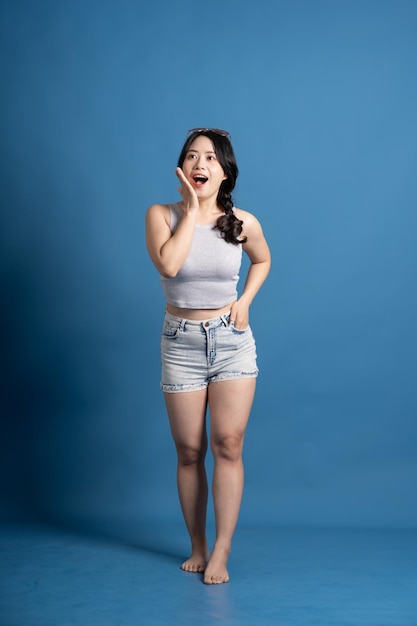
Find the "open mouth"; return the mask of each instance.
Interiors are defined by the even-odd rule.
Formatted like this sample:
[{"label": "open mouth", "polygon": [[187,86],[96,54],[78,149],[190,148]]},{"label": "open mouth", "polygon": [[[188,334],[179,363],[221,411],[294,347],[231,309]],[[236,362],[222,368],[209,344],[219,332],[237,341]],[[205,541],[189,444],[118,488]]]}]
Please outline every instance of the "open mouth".
[{"label": "open mouth", "polygon": [[202,185],[206,183],[208,179],[207,177],[200,175],[198,175],[193,177],[194,182],[198,185]]}]

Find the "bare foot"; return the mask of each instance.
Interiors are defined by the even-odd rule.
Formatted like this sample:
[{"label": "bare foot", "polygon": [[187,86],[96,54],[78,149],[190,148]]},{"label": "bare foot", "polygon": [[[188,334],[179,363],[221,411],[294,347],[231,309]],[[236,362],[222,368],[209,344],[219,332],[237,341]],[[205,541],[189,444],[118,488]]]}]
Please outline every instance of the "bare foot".
[{"label": "bare foot", "polygon": [[206,546],[205,548],[199,549],[196,548],[192,550],[192,554],[190,558],[185,561],[180,567],[185,571],[195,573],[201,573],[205,571],[207,562],[207,558],[208,550]]},{"label": "bare foot", "polygon": [[206,584],[220,584],[229,582],[229,575],[226,567],[228,559],[230,553],[230,549],[223,548],[215,545],[206,568],[203,582]]}]

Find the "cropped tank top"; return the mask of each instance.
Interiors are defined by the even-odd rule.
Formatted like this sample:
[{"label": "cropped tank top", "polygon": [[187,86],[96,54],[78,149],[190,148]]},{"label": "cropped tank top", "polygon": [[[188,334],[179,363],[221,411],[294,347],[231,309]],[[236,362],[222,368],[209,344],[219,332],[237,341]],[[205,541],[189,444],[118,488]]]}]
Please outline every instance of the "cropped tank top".
[{"label": "cropped tank top", "polygon": [[[208,225],[196,225],[190,251],[183,265],[175,277],[168,278],[161,275],[161,283],[165,298],[167,303],[180,308],[203,309],[221,308],[237,299],[237,286],[242,258],[242,245],[229,243],[225,241],[218,230],[213,228],[214,224]],[[181,209],[177,203],[169,206],[170,212],[170,224],[171,232],[174,233],[182,216]]]}]

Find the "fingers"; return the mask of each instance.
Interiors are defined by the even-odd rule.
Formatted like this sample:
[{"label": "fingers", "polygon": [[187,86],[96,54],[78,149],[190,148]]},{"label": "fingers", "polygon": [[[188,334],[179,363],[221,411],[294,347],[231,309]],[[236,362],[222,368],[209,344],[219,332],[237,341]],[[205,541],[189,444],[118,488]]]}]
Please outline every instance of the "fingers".
[{"label": "fingers", "polygon": [[249,312],[247,306],[239,306],[239,301],[235,301],[231,308],[229,320],[231,325],[232,323],[237,330],[243,330],[247,328],[249,324]]},{"label": "fingers", "polygon": [[237,301],[236,301],[232,304],[230,312],[229,323],[234,325],[235,324],[236,316],[236,305]]},{"label": "fingers", "polygon": [[194,193],[194,189],[190,183],[185,176],[181,168],[177,167],[175,171],[175,173],[177,177],[183,186],[184,187],[185,187],[190,191]]},{"label": "fingers", "polygon": [[249,323],[248,316],[242,316],[236,315],[236,317],[234,318],[230,317],[230,324],[234,325],[235,329],[238,330],[244,330],[248,327]]},{"label": "fingers", "polygon": [[177,176],[181,183],[184,183],[189,184],[181,168],[179,167],[177,167],[175,171],[176,176]]},{"label": "fingers", "polygon": [[178,189],[182,196],[184,193],[184,189],[190,191],[191,186],[189,182],[186,178],[181,168],[177,167],[175,171],[175,173],[182,186],[182,187]]},{"label": "fingers", "polygon": [[178,190],[183,199],[184,203],[183,211],[187,212],[190,210],[198,209],[198,198],[195,190],[185,176],[181,168],[177,167],[175,173],[178,179],[182,185]]}]

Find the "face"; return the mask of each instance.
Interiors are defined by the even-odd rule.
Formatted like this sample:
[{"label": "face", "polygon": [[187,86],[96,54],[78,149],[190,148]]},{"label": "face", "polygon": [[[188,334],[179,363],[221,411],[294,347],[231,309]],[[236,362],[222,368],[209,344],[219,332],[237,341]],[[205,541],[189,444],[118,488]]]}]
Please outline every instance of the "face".
[{"label": "face", "polygon": [[182,169],[187,179],[196,191],[198,197],[202,199],[209,198],[213,196],[217,198],[217,195],[221,184],[227,177],[216,156],[215,150],[212,142],[208,137],[201,135],[196,138],[191,144],[183,162]]}]

